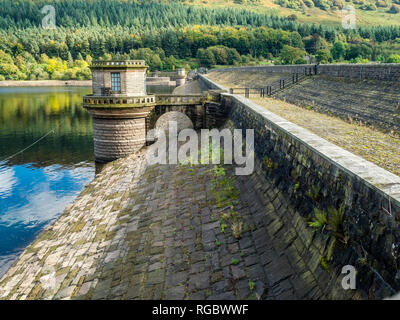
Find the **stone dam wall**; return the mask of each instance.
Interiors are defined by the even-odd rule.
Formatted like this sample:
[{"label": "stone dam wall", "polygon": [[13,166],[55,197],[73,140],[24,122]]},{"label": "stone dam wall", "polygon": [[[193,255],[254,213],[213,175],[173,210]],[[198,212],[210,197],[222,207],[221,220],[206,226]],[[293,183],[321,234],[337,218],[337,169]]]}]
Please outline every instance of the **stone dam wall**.
[{"label": "stone dam wall", "polygon": [[364,124],[378,128],[385,132],[400,132],[400,109],[399,105],[400,97],[400,82],[373,80],[360,80],[352,78],[335,77],[323,75],[308,77],[308,78],[298,84],[281,91],[274,95],[274,98],[282,100],[300,106],[313,109],[320,112],[334,115],[347,121],[351,120],[360,121]]},{"label": "stone dam wall", "polygon": [[[393,295],[400,290],[400,276],[399,267],[400,249],[399,245],[400,235],[400,178],[369,162],[344,150],[266,110],[254,103],[240,96],[222,93],[221,104],[228,112],[227,126],[242,129],[255,129],[255,146],[256,170],[280,191],[275,197],[275,203],[288,201],[296,212],[295,216],[287,214],[294,211],[281,208],[277,216],[271,217],[271,224],[266,228],[275,238],[281,234],[287,245],[282,247],[282,251],[291,256],[291,260],[301,271],[306,266],[315,282],[327,298],[334,299],[355,298],[354,291],[363,299],[380,299]],[[307,222],[311,222],[316,208],[329,216],[344,210],[343,216],[337,224],[336,234],[325,229],[318,231],[310,227]],[[351,265],[357,270],[356,285],[357,290],[344,290],[340,286],[342,266]],[[200,74],[199,81],[213,89],[224,89]]]},{"label": "stone dam wall", "polygon": [[146,84],[149,85],[155,85],[168,86],[172,84],[175,85],[175,83],[171,81],[169,77],[146,77]]},{"label": "stone dam wall", "polygon": [[[392,64],[321,64],[318,68],[318,74],[328,75],[330,76],[372,80],[400,81],[400,64]],[[311,69],[313,73],[315,64],[306,64],[304,65],[287,65],[265,66],[237,67],[218,69],[213,69],[214,72],[235,71],[263,72],[278,73],[295,73],[304,74],[307,68],[307,72]]]}]

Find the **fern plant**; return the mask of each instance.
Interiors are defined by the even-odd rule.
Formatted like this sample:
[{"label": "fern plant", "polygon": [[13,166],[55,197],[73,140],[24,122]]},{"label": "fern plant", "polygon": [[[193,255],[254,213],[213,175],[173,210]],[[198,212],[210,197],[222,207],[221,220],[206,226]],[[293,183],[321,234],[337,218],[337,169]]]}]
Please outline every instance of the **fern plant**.
[{"label": "fern plant", "polygon": [[314,211],[315,215],[312,221],[307,223],[309,224],[309,226],[316,229],[320,229],[322,230],[324,228],[328,221],[327,217],[327,213],[325,211],[315,208]]},{"label": "fern plant", "polygon": [[320,263],[322,268],[330,272],[329,263],[333,257],[334,251],[338,241],[348,244],[348,236],[345,236],[343,229],[343,223],[345,208],[345,203],[341,203],[343,204],[337,209],[334,207],[329,207],[326,212],[321,210],[315,209],[315,216],[309,224],[312,227],[323,231],[326,226],[330,240],[330,243],[327,250],[327,254],[320,257]]},{"label": "fern plant", "polygon": [[328,230],[336,237],[343,238],[343,231],[342,233],[343,227],[343,220],[345,208],[345,204],[343,203],[338,209],[331,207],[328,208],[328,215],[327,230]]},{"label": "fern plant", "polygon": [[315,201],[318,200],[320,192],[320,187],[317,185],[313,185],[312,187],[311,185],[311,189],[305,194],[307,195],[312,199]]}]

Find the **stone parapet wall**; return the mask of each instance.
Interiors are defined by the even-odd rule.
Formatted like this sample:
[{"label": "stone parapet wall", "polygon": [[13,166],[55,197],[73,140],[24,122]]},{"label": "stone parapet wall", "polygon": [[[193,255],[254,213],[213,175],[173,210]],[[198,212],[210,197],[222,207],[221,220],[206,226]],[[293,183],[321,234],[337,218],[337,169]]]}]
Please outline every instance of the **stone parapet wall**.
[{"label": "stone parapet wall", "polygon": [[[327,65],[321,64],[318,68],[318,73],[337,77],[356,78],[360,79],[375,80],[400,81],[400,64],[325,64]],[[305,70],[310,71],[310,67],[313,73],[315,64],[307,64],[305,65],[287,65],[238,67],[216,69],[210,70],[214,72],[237,71],[276,73],[297,73],[304,74]]]},{"label": "stone parapet wall", "polygon": [[[347,244],[336,245],[332,266],[338,273],[344,265],[354,265],[358,271],[358,285],[364,297],[383,298],[400,290],[400,283],[398,273],[400,250],[397,244],[400,239],[399,221],[400,211],[400,178],[364,160],[281,118],[240,96],[225,95],[222,104],[232,109],[229,118],[236,128],[244,129],[253,128],[255,132],[255,151],[257,159],[263,164],[262,170],[291,202],[301,217],[311,221],[315,207],[327,213],[331,207],[336,210],[345,205],[341,237]],[[327,253],[328,242],[333,239],[320,242],[317,248],[321,251],[321,255],[313,258],[320,259]],[[300,228],[295,227],[296,234],[305,233]],[[312,238],[303,240],[312,242]]]},{"label": "stone parapet wall", "polygon": [[162,85],[169,86],[170,84],[170,78],[168,77],[146,77],[146,84],[149,85]]},{"label": "stone parapet wall", "polygon": [[[400,216],[400,177],[390,173],[379,167],[334,145],[310,132],[270,112],[258,105],[240,96],[226,94],[222,94],[222,104],[229,112],[228,118],[233,127],[240,129],[255,129],[255,148],[256,162],[262,164],[257,169],[281,191],[280,196],[287,198],[301,219],[295,216],[287,218],[282,211],[282,222],[289,233],[294,232],[302,241],[298,243],[297,254],[304,255],[303,260],[309,260],[311,272],[320,284],[320,288],[331,288],[334,278],[338,279],[343,265],[353,265],[357,271],[357,291],[362,298],[379,299],[389,296],[400,290],[399,264],[400,250],[398,245],[400,238],[399,220]],[[316,232],[306,223],[313,218],[315,207],[325,213],[332,209],[337,210],[344,205],[344,216],[341,222],[342,231],[334,248],[333,260],[329,264],[330,273],[320,274],[317,267],[326,255],[333,238],[328,236],[326,232]],[[348,293],[341,295],[336,289],[325,293],[328,298],[344,298]],[[204,80],[214,89],[218,85],[209,80]]]},{"label": "stone parapet wall", "polygon": [[[214,82],[208,78],[200,74],[198,74],[198,79],[197,79],[201,87],[205,90],[223,90],[227,92],[228,92],[228,89]],[[229,70],[225,69],[223,70],[227,70],[227,71]]]},{"label": "stone parapet wall", "polygon": [[319,71],[322,74],[339,77],[353,78],[373,80],[400,81],[400,64],[339,64],[337,65],[321,65]]},{"label": "stone parapet wall", "polygon": [[159,105],[195,105],[202,104],[203,100],[203,95],[201,94],[188,94],[184,95],[168,94],[157,94],[156,97],[156,104]]}]

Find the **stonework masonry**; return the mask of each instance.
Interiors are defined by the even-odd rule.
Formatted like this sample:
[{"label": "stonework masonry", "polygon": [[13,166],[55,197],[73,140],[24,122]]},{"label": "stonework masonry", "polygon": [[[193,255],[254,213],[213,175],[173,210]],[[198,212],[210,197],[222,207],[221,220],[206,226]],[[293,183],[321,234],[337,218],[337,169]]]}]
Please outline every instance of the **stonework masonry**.
[{"label": "stonework masonry", "polygon": [[[255,130],[255,171],[249,176],[234,176],[233,166],[224,166],[226,177],[215,176],[214,166],[147,165],[145,148],[132,155],[108,164],[54,223],[47,227],[0,280],[0,299],[244,299],[383,299],[400,290],[399,257],[400,178],[354,155],[283,119],[242,97],[225,93],[222,88],[203,76],[198,76],[203,85],[212,88],[205,103],[197,111],[214,113],[219,119],[213,126]],[[336,209],[344,205],[344,218],[337,222],[341,230],[334,237],[308,226],[314,207],[322,211]],[[98,113],[100,135],[109,140],[108,124],[114,132],[142,128],[143,123],[129,116],[123,117],[120,109],[118,125],[113,126],[113,118],[102,124]],[[341,284],[343,265],[353,265],[357,271],[356,290],[344,290]],[[243,229],[238,239],[222,221],[232,216],[232,211],[243,219]],[[226,178],[237,192],[236,201],[220,202],[226,191]],[[331,250],[333,260],[323,260]]]},{"label": "stonework masonry", "polygon": [[[325,64],[327,65],[321,64],[318,68],[318,74],[330,75],[331,76],[352,78],[372,80],[400,81],[400,64]],[[237,67],[217,69],[213,69],[214,72],[235,71],[265,72],[292,73],[304,74],[305,70],[314,72],[314,65],[308,64],[310,65],[287,65],[267,66]]]},{"label": "stonework masonry", "polygon": [[[139,70],[140,71],[132,70],[134,71],[130,70],[126,72],[126,94],[129,95],[146,95],[146,91],[144,86],[139,86],[136,84],[141,83],[145,84],[145,80],[146,76],[145,71]],[[121,81],[123,83],[122,78]]]},{"label": "stonework masonry", "polygon": [[[400,250],[398,244],[400,240],[400,178],[369,162],[346,151],[268,111],[260,106],[240,96],[227,94],[222,94],[222,105],[229,110],[228,121],[231,127],[242,129],[254,128],[255,132],[255,152],[261,174],[271,180],[295,209],[296,213],[295,217],[286,217],[285,212],[281,212],[283,221],[291,221],[292,227],[285,223],[288,232],[293,232],[304,241],[299,246],[298,255],[305,248],[312,250],[309,259],[318,264],[325,255],[331,239],[326,237],[314,242],[321,234],[305,232],[309,227],[302,223],[297,222],[298,217],[302,217],[303,221],[310,221],[315,207],[325,212],[333,209],[338,210],[343,205],[345,209],[342,224],[342,238],[346,240],[335,247],[333,263],[331,262],[331,275],[338,275],[343,265],[353,265],[358,270],[357,287],[364,298],[379,299],[389,296],[400,290],[399,264]],[[218,85],[201,75],[199,80],[215,89]]]},{"label": "stonework masonry", "polygon": [[93,120],[95,155],[96,159],[104,161],[112,161],[125,156],[125,155],[134,153],[135,152],[145,145],[146,139],[145,135],[146,129],[145,118],[123,119],[110,119],[94,118]]},{"label": "stonework masonry", "polygon": [[[216,194],[224,190],[209,183],[215,178],[212,165],[204,166],[146,165],[146,149],[135,154],[108,164],[85,189],[78,198],[55,223],[47,227],[0,280],[0,299],[191,299],[195,300],[266,299],[326,299],[325,284],[319,284],[313,274],[328,275],[307,255],[295,256],[294,246],[302,242],[281,223],[281,212],[285,212],[287,218],[295,214],[276,188],[257,171],[250,176],[235,176],[233,166],[225,166],[227,176],[234,181],[233,187],[239,191],[240,200],[233,208],[242,217],[245,224],[240,239],[235,239],[219,219],[230,212],[230,207],[218,205]],[[336,299],[360,298],[356,291],[343,291],[340,285],[340,277],[331,280],[330,291]]]},{"label": "stonework masonry", "polygon": [[[93,76],[92,86],[93,94],[83,97],[83,105],[93,117],[94,139],[94,150],[96,162],[106,162],[115,160],[133,153],[139,150],[146,144],[146,118],[155,104],[155,96],[147,96],[145,82],[147,66],[144,60],[108,61],[99,61],[93,61],[91,68]],[[112,74],[117,75],[112,81]]]}]

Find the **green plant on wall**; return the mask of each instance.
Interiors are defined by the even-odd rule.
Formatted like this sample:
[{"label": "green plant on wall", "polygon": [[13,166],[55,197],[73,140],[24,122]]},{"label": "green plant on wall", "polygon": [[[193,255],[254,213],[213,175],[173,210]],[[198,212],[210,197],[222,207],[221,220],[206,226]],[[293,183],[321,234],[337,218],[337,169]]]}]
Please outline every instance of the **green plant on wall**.
[{"label": "green plant on wall", "polygon": [[266,167],[270,169],[274,167],[274,163],[273,163],[272,159],[266,156],[263,159],[263,161],[266,166]]},{"label": "green plant on wall", "polygon": [[320,259],[320,264],[322,268],[330,273],[330,269],[328,260],[326,256],[321,256]]},{"label": "green plant on wall", "polygon": [[330,207],[327,209],[328,213],[328,215],[327,230],[336,238],[342,239],[342,241],[345,237],[343,233],[343,221],[345,208],[345,204],[344,203],[337,209],[333,207]]},{"label": "green plant on wall", "polygon": [[332,260],[335,248],[339,240],[344,244],[348,244],[348,237],[344,233],[343,227],[343,223],[345,208],[345,203],[341,203],[343,204],[338,208],[333,207],[329,207],[326,211],[315,208],[314,211],[314,216],[312,221],[308,222],[309,226],[318,231],[322,232],[327,232],[329,244],[326,255],[320,256],[320,263],[322,268],[330,272],[329,266],[329,262]]},{"label": "green plant on wall", "polygon": [[[227,176],[225,169],[222,165],[214,165],[208,172],[211,176],[212,189],[216,200],[216,207],[219,208],[226,207],[230,208],[228,212],[222,213],[219,218],[221,231],[224,234],[226,230],[229,226],[235,239],[240,239],[244,225],[243,218],[234,209],[234,205],[237,201],[240,194],[238,189],[234,185],[234,178]],[[208,150],[209,160],[212,161],[212,151],[216,149],[212,141],[208,146]],[[223,158],[224,151],[223,147],[216,150],[220,154],[220,159]],[[201,152],[199,152],[199,157],[201,157]]]},{"label": "green plant on wall", "polygon": [[312,185],[310,189],[306,194],[307,195],[312,199],[315,201],[318,200],[320,192],[320,187],[317,185]]},{"label": "green plant on wall", "polygon": [[315,229],[323,230],[328,221],[327,220],[327,214],[325,211],[315,208],[314,211],[314,217],[311,222],[308,222],[309,226]]},{"label": "green plant on wall", "polygon": [[242,231],[243,223],[241,220],[242,219],[237,219],[233,221],[231,227],[233,235],[236,239],[240,239]]}]

